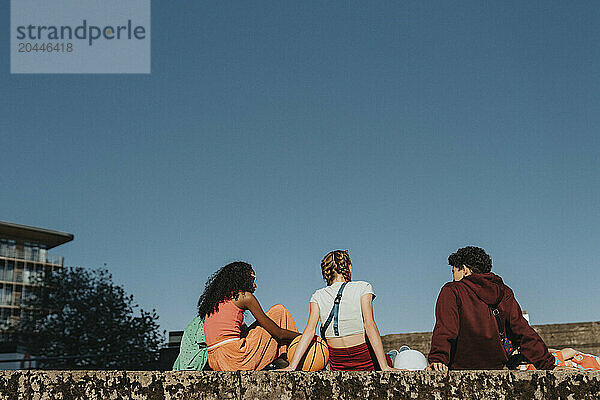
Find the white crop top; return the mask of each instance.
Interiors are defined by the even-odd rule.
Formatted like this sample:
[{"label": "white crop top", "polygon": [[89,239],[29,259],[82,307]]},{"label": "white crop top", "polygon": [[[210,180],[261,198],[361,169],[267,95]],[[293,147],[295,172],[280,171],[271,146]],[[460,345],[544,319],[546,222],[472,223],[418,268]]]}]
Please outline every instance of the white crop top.
[{"label": "white crop top", "polygon": [[[353,281],[348,282],[343,292],[339,307],[338,322],[339,337],[362,333],[364,332],[364,326],[360,300],[363,295],[371,293],[375,297],[371,284],[363,281]],[[320,307],[320,320],[322,325],[326,322],[333,307],[335,298],[343,282],[336,282],[331,285],[317,290],[311,297],[310,302],[315,303]],[[326,338],[334,338],[333,321],[328,327],[325,333]]]}]

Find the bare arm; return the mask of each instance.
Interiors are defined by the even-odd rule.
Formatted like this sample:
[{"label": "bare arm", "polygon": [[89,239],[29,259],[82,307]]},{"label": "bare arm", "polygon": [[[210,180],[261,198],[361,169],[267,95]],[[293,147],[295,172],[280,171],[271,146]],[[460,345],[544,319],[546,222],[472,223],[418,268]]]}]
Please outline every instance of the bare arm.
[{"label": "bare arm", "polygon": [[319,320],[320,309],[317,303],[310,302],[310,308],[309,315],[306,327],[302,334],[301,338],[297,346],[292,359],[288,367],[282,370],[292,371],[296,370],[299,364],[301,359],[308,348],[314,337],[317,324]]},{"label": "bare arm", "polygon": [[266,315],[255,296],[251,293],[247,292],[242,292],[238,297],[238,299],[234,299],[233,301],[235,305],[242,309],[250,311],[256,320],[256,323],[262,327],[274,338],[279,342],[288,342],[300,334],[280,327]]},{"label": "bare arm", "polygon": [[372,303],[373,299],[373,294],[368,293],[361,296],[361,307],[365,330],[367,336],[375,354],[378,362],[382,371],[393,371],[398,370],[388,366],[383,347],[380,334],[374,320]]}]

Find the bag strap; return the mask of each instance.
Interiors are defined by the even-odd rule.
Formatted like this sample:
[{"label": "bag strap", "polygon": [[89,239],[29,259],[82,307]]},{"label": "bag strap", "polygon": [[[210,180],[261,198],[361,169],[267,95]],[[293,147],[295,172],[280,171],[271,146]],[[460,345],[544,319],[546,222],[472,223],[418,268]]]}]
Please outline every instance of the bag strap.
[{"label": "bag strap", "polygon": [[505,328],[504,330],[504,325],[502,322],[501,316],[501,312],[496,308],[494,308],[490,307],[491,311],[495,318],[498,328],[500,336],[500,337],[503,341],[506,337]]},{"label": "bag strap", "polygon": [[334,325],[333,323],[334,332],[335,336],[339,336],[338,323],[339,310],[339,306],[342,296],[343,291],[347,283],[348,282],[344,282],[341,286],[334,300],[334,304],[326,322],[321,326],[321,335],[324,340],[325,338],[325,332],[328,327],[331,323],[333,318]]},{"label": "bag strap", "polygon": [[494,307],[490,307],[491,310],[496,320],[500,337],[507,359],[506,364],[509,369],[516,369],[516,366],[526,360],[526,358],[518,352],[515,350],[517,350],[513,345],[512,341],[508,337],[506,333],[501,311]]}]

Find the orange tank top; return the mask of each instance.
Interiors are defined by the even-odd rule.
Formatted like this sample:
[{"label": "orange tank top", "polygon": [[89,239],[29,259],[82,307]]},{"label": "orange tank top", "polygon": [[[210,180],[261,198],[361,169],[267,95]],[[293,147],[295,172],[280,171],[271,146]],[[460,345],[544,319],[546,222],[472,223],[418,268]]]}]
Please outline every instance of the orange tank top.
[{"label": "orange tank top", "polygon": [[226,339],[235,338],[240,338],[241,328],[243,321],[243,311],[239,308],[230,300],[228,300],[219,304],[217,311],[206,317],[204,326],[205,336],[205,341],[208,347],[214,345]]}]

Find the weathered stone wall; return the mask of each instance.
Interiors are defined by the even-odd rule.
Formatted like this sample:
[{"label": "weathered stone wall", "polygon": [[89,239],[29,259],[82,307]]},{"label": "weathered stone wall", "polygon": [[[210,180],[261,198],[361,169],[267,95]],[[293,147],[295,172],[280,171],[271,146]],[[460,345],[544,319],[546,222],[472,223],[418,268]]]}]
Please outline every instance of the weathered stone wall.
[{"label": "weathered stone wall", "polygon": [[312,373],[298,372],[289,373],[275,372],[188,372],[74,371],[0,371],[0,399],[37,400],[70,400],[147,399],[151,400],[190,399],[213,400],[229,399],[268,400],[368,399],[373,400],[386,399],[447,400],[470,399],[490,400],[579,399],[598,399],[600,395],[600,372],[537,371],[521,372],[512,371],[426,372],[316,372]]},{"label": "weathered stone wall", "polygon": [[575,348],[580,351],[596,355],[600,355],[600,322],[590,322],[586,323],[573,323],[561,324],[541,325],[533,326],[550,348],[555,348],[559,349],[567,347]]},{"label": "weathered stone wall", "polygon": [[[580,351],[596,355],[600,355],[600,322],[587,322],[583,323],[576,323],[537,325],[533,327],[540,335],[549,348],[559,349],[570,347]],[[410,333],[386,335],[382,337],[383,344],[386,351],[399,348],[403,345],[407,345],[412,348],[418,350],[427,355],[429,351],[431,339],[431,332],[423,332],[421,333]]]}]

